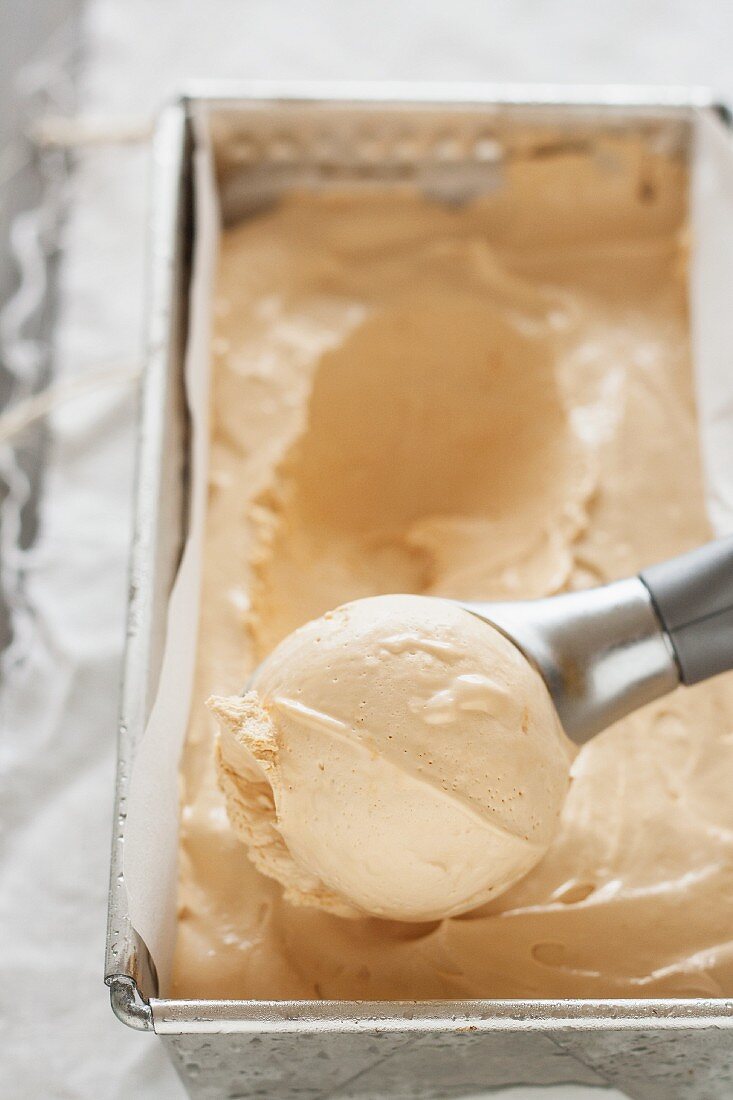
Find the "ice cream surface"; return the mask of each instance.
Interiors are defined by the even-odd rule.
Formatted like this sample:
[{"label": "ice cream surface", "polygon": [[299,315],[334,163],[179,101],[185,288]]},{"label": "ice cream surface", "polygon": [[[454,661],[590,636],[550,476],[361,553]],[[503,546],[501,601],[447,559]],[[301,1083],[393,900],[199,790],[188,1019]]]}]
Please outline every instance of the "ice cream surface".
[{"label": "ice cream surface", "polygon": [[259,661],[293,630],[347,601],[395,592],[480,600],[542,595],[616,579],[709,538],[699,457],[687,313],[685,167],[681,158],[612,136],[589,151],[569,145],[506,164],[500,188],[455,206],[398,186],[296,194],[223,232],[215,304],[209,505],[194,700],[183,761],[178,940],[170,994],[190,997],[277,998],[585,997],[710,996],[733,993],[733,688],[730,676],[677,692],[608,729],[578,751],[556,835],[539,863],[506,892],[465,914],[430,923],[348,918],[289,903],[279,882],[259,871],[229,821],[214,762],[218,720],[204,704],[209,695],[236,696]]},{"label": "ice cream surface", "polygon": [[220,776],[231,820],[259,870],[284,884],[287,901],[318,907],[341,916],[371,915],[399,920],[428,921],[468,911],[504,891],[537,863],[553,839],[567,788],[572,748],[563,733],[543,681],[518,650],[496,630],[451,601],[412,595],[367,597],[326,613],[285,638],[259,669],[247,695],[212,700],[221,727]]}]

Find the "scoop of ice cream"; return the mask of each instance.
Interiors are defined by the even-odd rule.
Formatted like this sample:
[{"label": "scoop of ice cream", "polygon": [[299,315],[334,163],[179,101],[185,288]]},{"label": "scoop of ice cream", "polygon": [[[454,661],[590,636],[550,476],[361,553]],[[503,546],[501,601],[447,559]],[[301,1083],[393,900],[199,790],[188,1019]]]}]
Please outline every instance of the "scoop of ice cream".
[{"label": "scoop of ice cream", "polygon": [[571,751],[541,677],[507,638],[456,604],[437,598],[397,595],[362,599],[343,606],[302,627],[283,640],[257,672],[252,689],[241,697],[211,699],[221,730],[217,763],[230,819],[259,870],[283,884],[287,899],[346,916],[372,915],[399,920],[425,921],[469,911],[506,889],[534,866],[552,841],[568,786]]}]

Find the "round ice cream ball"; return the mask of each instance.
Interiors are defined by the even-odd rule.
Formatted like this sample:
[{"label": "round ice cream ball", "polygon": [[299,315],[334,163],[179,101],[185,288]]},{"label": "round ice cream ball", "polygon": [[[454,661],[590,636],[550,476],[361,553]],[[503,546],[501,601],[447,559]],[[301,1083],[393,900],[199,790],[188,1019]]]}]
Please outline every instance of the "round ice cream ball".
[{"label": "round ice cream ball", "polygon": [[211,700],[220,722],[219,774],[231,820],[259,869],[283,884],[287,898],[346,916],[371,915],[404,921],[426,921],[461,913],[488,901],[526,874],[542,856],[553,838],[568,786],[572,748],[562,730],[544,682],[518,649],[497,631],[450,600],[394,594],[355,601],[306,624],[282,641],[258,671],[251,689],[244,697]]}]

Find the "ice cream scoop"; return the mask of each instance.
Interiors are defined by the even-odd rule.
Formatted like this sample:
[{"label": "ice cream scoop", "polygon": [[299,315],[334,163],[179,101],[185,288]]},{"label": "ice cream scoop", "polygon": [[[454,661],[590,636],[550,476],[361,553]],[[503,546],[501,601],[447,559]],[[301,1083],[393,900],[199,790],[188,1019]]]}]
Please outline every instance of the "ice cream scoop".
[{"label": "ice cream scoop", "polygon": [[287,899],[345,916],[369,915],[423,922],[467,911],[500,894],[537,864],[553,838],[568,787],[572,748],[565,734],[581,742],[624,715],[683,683],[691,684],[733,666],[733,539],[716,542],[610,585],[539,600],[510,603],[463,603],[430,597],[399,595],[359,599],[306,624],[283,640],[256,671],[244,696],[211,701],[220,723],[219,774],[231,821],[259,870],[283,884]]}]

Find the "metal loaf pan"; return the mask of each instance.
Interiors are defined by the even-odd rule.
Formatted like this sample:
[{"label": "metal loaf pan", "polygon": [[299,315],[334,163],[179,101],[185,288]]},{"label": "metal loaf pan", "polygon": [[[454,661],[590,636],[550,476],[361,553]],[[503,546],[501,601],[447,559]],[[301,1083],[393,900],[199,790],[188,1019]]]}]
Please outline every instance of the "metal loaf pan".
[{"label": "metal loaf pan", "polygon": [[489,185],[500,159],[519,149],[549,156],[554,144],[585,141],[604,131],[630,132],[694,157],[693,123],[702,113],[726,121],[727,115],[706,92],[683,93],[668,89],[567,89],[472,86],[422,87],[381,85],[372,87],[205,87],[163,111],[155,140],[149,283],[149,350],[142,403],[136,521],[119,745],[106,976],[115,1013],[129,1026],[159,1033],[192,1097],[341,1098],[393,1097],[402,1098],[458,1097],[504,1086],[569,1083],[618,1088],[632,1098],[710,1100],[733,1095],[732,1000],[473,1000],[457,1002],[195,1001],[160,997],[154,962],[130,922],[122,861],[130,771],[151,705],[161,661],[167,600],[180,556],[187,515],[187,425],[183,395],[183,367],[194,233],[194,119],[212,138],[223,219],[235,221],[294,183],[326,187],[336,178],[411,181],[449,197]]}]

